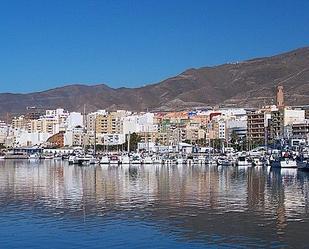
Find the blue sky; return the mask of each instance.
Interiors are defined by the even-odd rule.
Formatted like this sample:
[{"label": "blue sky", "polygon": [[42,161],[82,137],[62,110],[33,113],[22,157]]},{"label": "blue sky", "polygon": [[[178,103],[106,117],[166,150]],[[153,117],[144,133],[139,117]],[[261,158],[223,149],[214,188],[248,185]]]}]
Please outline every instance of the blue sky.
[{"label": "blue sky", "polygon": [[275,54],[309,45],[309,0],[293,0],[289,1],[279,0],[266,1],[236,0],[217,1],[181,0],[142,0],[136,1],[114,0],[107,1],[98,0],[0,0],[0,92],[32,92],[73,83],[94,84],[105,83],[113,87],[134,87],[156,82],[179,73],[188,68],[219,64]]}]

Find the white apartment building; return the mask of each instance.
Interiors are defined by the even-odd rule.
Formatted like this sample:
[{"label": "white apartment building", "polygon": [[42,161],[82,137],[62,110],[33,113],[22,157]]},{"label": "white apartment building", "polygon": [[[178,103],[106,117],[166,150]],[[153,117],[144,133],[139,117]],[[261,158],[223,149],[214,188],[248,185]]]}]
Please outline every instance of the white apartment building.
[{"label": "white apartment building", "polygon": [[66,131],[64,135],[64,145],[67,146],[81,146],[83,143],[84,138],[83,133],[83,128],[75,127],[74,128],[68,129]]},{"label": "white apartment building", "polygon": [[304,123],[305,121],[305,110],[299,109],[295,109],[285,108],[284,111],[284,126],[292,125],[295,124],[300,123]]},{"label": "white apartment building", "polygon": [[81,127],[83,127],[84,126],[83,121],[83,115],[81,113],[77,112],[70,112],[66,120],[66,128],[68,129],[72,129],[78,126]]},{"label": "white apartment building", "polygon": [[157,126],[154,122],[154,114],[149,112],[147,113],[137,114],[124,117],[122,121],[123,121],[123,134],[135,133],[148,132],[157,132],[158,130]]}]

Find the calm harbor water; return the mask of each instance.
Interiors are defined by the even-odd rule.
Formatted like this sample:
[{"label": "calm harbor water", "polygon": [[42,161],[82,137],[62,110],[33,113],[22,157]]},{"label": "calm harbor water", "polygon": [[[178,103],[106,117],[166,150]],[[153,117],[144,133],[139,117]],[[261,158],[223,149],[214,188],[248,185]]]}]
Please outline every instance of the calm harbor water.
[{"label": "calm harbor water", "polygon": [[1,161],[0,169],[0,248],[154,248],[282,248],[308,248],[309,213],[309,173],[293,170],[281,170],[271,171],[267,168],[243,168],[208,166],[166,166],[110,167],[92,166],[88,167],[70,166],[65,162],[59,161],[30,162],[24,161]]}]

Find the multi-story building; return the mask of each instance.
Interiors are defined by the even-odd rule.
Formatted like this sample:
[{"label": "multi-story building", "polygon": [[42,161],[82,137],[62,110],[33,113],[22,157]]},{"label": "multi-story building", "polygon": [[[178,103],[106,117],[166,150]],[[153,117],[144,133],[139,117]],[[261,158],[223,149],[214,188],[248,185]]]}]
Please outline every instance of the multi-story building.
[{"label": "multi-story building", "polygon": [[4,122],[0,121],[0,145],[2,145],[2,146],[6,144],[6,140],[9,132],[9,128],[7,124]]},{"label": "multi-story building", "polygon": [[225,140],[227,138],[226,127],[226,123],[224,119],[220,118],[215,118],[213,121],[213,126],[212,126],[214,137],[212,138],[216,139]]},{"label": "multi-story building", "polygon": [[286,108],[285,107],[283,116],[284,120],[284,126],[291,125],[295,123],[303,123],[305,120],[305,110],[299,109]]},{"label": "multi-story building", "polygon": [[28,122],[29,120],[24,117],[26,116],[22,115],[18,117],[14,117],[11,122],[11,125],[12,129],[21,129],[28,130]]},{"label": "multi-story building", "polygon": [[264,112],[260,111],[255,111],[257,112],[248,113],[247,116],[247,137],[249,144],[258,144],[263,142],[265,138],[265,116]]},{"label": "multi-story building", "polygon": [[269,124],[270,126],[269,130],[270,132],[269,137],[272,139],[278,139],[283,137],[284,135],[284,111],[282,110],[278,110],[274,111],[271,111],[271,119]]},{"label": "multi-story building", "polygon": [[306,109],[305,110],[305,119],[309,120],[309,108],[308,108]]},{"label": "multi-story building", "polygon": [[85,126],[88,133],[94,132],[96,124],[95,125],[96,119],[96,117],[99,115],[104,115],[102,116],[109,114],[104,110],[99,110],[96,112],[90,113],[86,116],[85,121],[84,127]]},{"label": "multi-story building", "polygon": [[64,135],[64,145],[67,146],[80,146],[84,144],[84,139],[83,128],[81,127],[77,127],[67,130],[65,134]]},{"label": "multi-story building", "polygon": [[97,134],[122,134],[123,132],[123,127],[122,116],[120,115],[116,112],[113,112],[106,115],[97,115],[95,123],[96,125],[96,130]]},{"label": "multi-story building", "polygon": [[309,139],[309,121],[307,121],[303,123],[296,123],[292,125],[292,133],[294,138],[300,138]]},{"label": "multi-story building", "polygon": [[158,120],[154,118],[154,114],[152,113],[142,113],[140,114],[129,115],[122,118],[123,126],[123,132],[124,134],[128,134],[144,132],[157,132],[158,128],[158,123],[154,123]]}]

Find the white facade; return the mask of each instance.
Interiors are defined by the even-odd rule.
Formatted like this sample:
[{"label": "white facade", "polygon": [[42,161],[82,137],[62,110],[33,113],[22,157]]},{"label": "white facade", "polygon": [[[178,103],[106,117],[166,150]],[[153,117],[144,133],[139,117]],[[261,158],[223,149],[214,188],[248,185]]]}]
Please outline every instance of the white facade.
[{"label": "white facade", "polygon": [[67,125],[67,129],[71,129],[78,126],[83,127],[83,117],[81,113],[75,112],[71,112],[68,116],[66,121]]},{"label": "white facade", "polygon": [[101,140],[104,146],[105,145],[120,145],[125,143],[125,135],[123,134],[102,134],[101,136]]},{"label": "white facade", "polygon": [[6,139],[8,134],[8,130],[9,128],[4,122],[0,121],[0,144],[4,144],[6,143]]},{"label": "white facade", "polygon": [[15,141],[14,146],[17,147],[24,147],[37,145],[38,146],[46,142],[47,140],[51,135],[48,133],[39,133],[37,132],[33,133],[29,133],[21,130],[15,137]]},{"label": "white facade", "polygon": [[67,146],[79,146],[83,144],[83,128],[76,128],[76,127],[72,129],[69,129],[65,132],[64,137],[64,145]]},{"label": "white facade", "polygon": [[305,110],[297,109],[287,109],[287,107],[284,111],[284,126],[290,125],[298,123],[304,123],[305,121]]},{"label": "white facade", "polygon": [[137,149],[138,151],[143,150],[151,152],[156,152],[157,150],[157,145],[156,147],[155,143],[151,142],[147,143],[139,142],[137,146]]},{"label": "white facade", "polygon": [[225,139],[226,137],[226,126],[225,122],[220,120],[219,122],[218,120],[218,138],[221,139]]},{"label": "white facade", "polygon": [[144,114],[136,115],[132,115],[124,117],[122,121],[123,121],[123,132],[124,134],[146,132],[156,132],[157,130],[157,125],[154,124],[154,114],[152,113],[142,113]]}]

